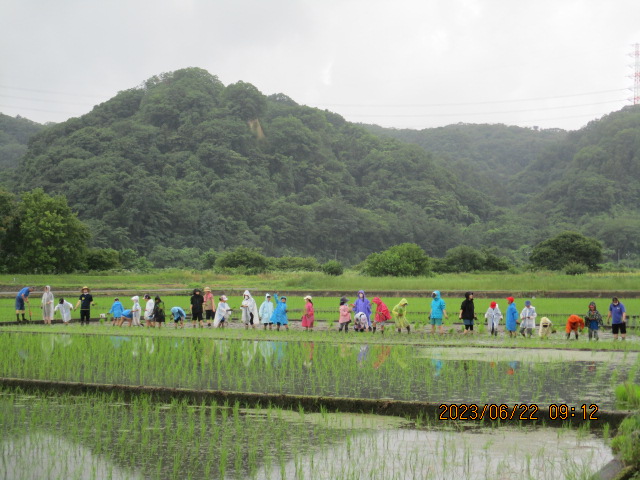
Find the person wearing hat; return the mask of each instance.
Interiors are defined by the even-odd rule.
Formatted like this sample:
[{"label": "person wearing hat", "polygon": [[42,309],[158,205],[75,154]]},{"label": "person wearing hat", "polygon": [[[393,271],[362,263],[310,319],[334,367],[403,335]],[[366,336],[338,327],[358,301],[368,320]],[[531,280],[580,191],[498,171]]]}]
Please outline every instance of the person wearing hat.
[{"label": "person wearing hat", "polygon": [[590,302],[588,307],[588,311],[585,317],[585,322],[589,330],[588,335],[590,341],[593,337],[597,342],[599,338],[598,331],[603,322],[602,317],[596,307],[596,302]]},{"label": "person wearing hat", "polygon": [[431,327],[432,328],[431,333],[435,334],[436,330],[436,326],[438,326],[439,333],[444,334],[443,323],[443,318],[448,318],[448,315],[446,311],[446,303],[441,297],[441,292],[437,290],[432,292],[431,296],[432,296],[431,308],[428,316],[429,316]]},{"label": "person wearing hat", "polygon": [[204,306],[205,318],[207,325],[207,327],[211,327],[215,317],[216,307],[213,294],[210,287],[205,287],[204,290],[205,294],[204,295]]},{"label": "person wearing hat", "polygon": [[406,310],[408,303],[406,299],[402,298],[400,302],[392,309],[392,313],[394,318],[395,325],[398,333],[401,333],[402,329],[406,327],[408,335],[410,332],[410,325],[407,317]]},{"label": "person wearing hat", "polygon": [[193,292],[190,301],[190,306],[192,325],[194,328],[198,325],[198,321],[200,328],[204,327],[203,318],[203,309],[204,299],[199,288],[193,289]]},{"label": "person wearing hat", "polygon": [[607,320],[610,318],[612,319],[611,326],[612,324],[612,330],[614,341],[618,339],[618,334],[621,333],[621,339],[625,341],[626,335],[626,310],[624,306],[617,297],[613,297],[612,302],[610,305]]},{"label": "person wearing hat", "polygon": [[89,325],[90,315],[90,308],[94,304],[92,295],[90,294],[90,290],[88,286],[84,286],[81,291],[81,294],[75,307],[76,310],[80,305],[80,325],[85,325],[83,324]]},{"label": "person wearing hat", "polygon": [[490,335],[497,336],[498,330],[498,326],[500,321],[503,317],[498,305],[495,301],[490,302],[490,306],[484,315],[487,320],[487,327]]},{"label": "person wearing hat", "polygon": [[274,296],[276,306],[272,317],[278,332],[283,324],[288,332],[289,329],[288,323],[287,308],[287,303],[286,305],[287,297],[285,296],[279,297],[277,293]]},{"label": "person wearing hat", "polygon": [[476,317],[475,314],[475,307],[473,301],[474,296],[473,292],[465,292],[465,300],[462,301],[459,314],[459,319],[463,321],[464,325],[463,335],[473,331],[474,321]]},{"label": "person wearing hat", "polygon": [[272,320],[272,316],[274,312],[274,306],[271,300],[271,294],[267,293],[264,301],[261,305],[259,309],[259,317],[262,324],[263,324],[264,330],[266,330],[268,325],[269,330],[271,330],[273,324]]},{"label": "person wearing hat", "polygon": [[520,333],[525,336],[531,337],[534,330],[536,326],[535,321],[537,314],[535,309],[532,305],[530,300],[525,301],[525,306],[520,315],[521,320],[520,329]]},{"label": "person wearing hat", "polygon": [[349,332],[348,331],[348,326],[351,321],[351,313],[352,305],[349,305],[348,300],[345,296],[340,299],[339,316],[339,333],[344,329],[345,333]]},{"label": "person wearing hat", "polygon": [[228,298],[224,295],[219,296],[219,300],[215,315],[213,326],[219,328],[224,328],[226,320],[229,320],[232,310],[227,302]]},{"label": "person wearing hat", "polygon": [[[25,303],[29,303],[29,298],[30,293],[34,291],[34,287],[24,287],[17,293],[15,301],[16,319],[17,323],[29,323],[25,316]],[[22,317],[22,322],[20,319],[20,314]]]},{"label": "person wearing hat", "polygon": [[518,313],[514,297],[511,296],[506,299],[508,303],[506,314],[505,323],[505,327],[510,337],[514,337],[518,334],[516,333],[518,321]]},{"label": "person wearing hat", "polygon": [[251,324],[252,329],[255,329],[255,324],[258,322],[259,314],[256,302],[255,301],[248,290],[245,290],[243,294],[243,300],[241,304],[242,320],[247,330]]},{"label": "person wearing hat", "polygon": [[302,317],[301,322],[301,326],[307,331],[313,331],[314,320],[315,320],[314,314],[314,310],[312,298],[309,294],[303,298],[306,301],[305,306],[305,312]]}]

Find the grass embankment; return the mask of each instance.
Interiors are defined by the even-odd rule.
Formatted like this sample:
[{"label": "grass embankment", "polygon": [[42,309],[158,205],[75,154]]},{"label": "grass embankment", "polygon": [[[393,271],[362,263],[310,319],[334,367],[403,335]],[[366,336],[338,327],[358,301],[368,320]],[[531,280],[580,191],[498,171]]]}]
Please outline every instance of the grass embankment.
[{"label": "grass embankment", "polygon": [[568,291],[575,292],[616,292],[637,291],[640,284],[640,272],[620,273],[593,273],[575,276],[546,272],[512,274],[508,273],[476,274],[446,274],[429,277],[367,277],[351,271],[337,277],[315,272],[299,273],[283,272],[255,275],[222,275],[207,271],[169,270],[159,270],[145,274],[123,272],[119,273],[106,272],[62,275],[0,275],[0,284],[6,292],[18,291],[24,285],[33,285],[40,289],[45,285],[50,285],[56,290],[67,290],[78,291],[84,285],[88,285],[93,289],[116,289],[136,291],[151,289],[183,289],[187,291],[197,287],[209,286],[217,290],[250,288],[271,291],[277,290],[342,291],[348,292],[363,289],[369,291],[430,291],[436,289],[443,291],[457,291],[472,290],[485,291],[538,292]]}]

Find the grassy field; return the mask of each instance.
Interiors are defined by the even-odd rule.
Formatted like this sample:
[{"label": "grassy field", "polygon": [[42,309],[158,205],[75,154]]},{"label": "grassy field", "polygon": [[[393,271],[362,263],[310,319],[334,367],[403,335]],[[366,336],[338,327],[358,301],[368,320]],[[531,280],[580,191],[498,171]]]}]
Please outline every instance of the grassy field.
[{"label": "grassy field", "polygon": [[279,290],[337,291],[354,292],[360,289],[371,291],[430,291],[436,289],[447,291],[473,290],[484,291],[537,292],[541,294],[554,291],[589,292],[618,292],[637,291],[640,284],[640,272],[624,273],[593,273],[575,276],[546,272],[511,274],[445,274],[426,278],[422,277],[367,277],[351,271],[337,277],[316,273],[298,273],[284,272],[256,275],[222,275],[204,271],[170,270],[159,270],[146,274],[124,272],[58,275],[0,275],[0,284],[5,292],[16,292],[25,285],[32,285],[41,290],[43,286],[50,285],[56,290],[69,290],[78,291],[84,285],[88,285],[93,289],[119,289],[135,291],[151,289],[183,289],[187,291],[197,287],[209,286],[216,290],[253,288],[266,291]]}]

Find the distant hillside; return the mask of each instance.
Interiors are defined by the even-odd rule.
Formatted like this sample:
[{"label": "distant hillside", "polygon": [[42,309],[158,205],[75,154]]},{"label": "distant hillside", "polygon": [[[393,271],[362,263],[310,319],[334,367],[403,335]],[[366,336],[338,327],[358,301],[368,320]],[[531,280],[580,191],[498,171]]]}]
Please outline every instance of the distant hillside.
[{"label": "distant hillside", "polygon": [[409,143],[420,145],[425,151],[447,156],[450,168],[455,169],[461,179],[489,195],[498,203],[505,206],[515,206],[520,196],[511,194],[508,183],[515,176],[537,160],[542,152],[566,138],[568,132],[558,129],[539,130],[499,124],[459,124],[420,130],[383,128],[373,125],[364,125],[366,129],[373,133],[390,137]]},{"label": "distant hillside", "polygon": [[119,249],[130,247],[147,254],[157,246],[211,248],[221,250],[239,245],[260,247],[270,255],[299,254],[356,263],[368,254],[402,242],[418,242],[430,255],[439,255],[462,242],[469,226],[480,225],[497,214],[490,199],[459,179],[458,172],[446,167],[446,159],[396,140],[378,137],[330,112],[301,106],[283,94],[266,97],[252,85],[242,82],[226,86],[203,69],[189,68],[151,78],[141,87],[123,91],[85,115],[44,129],[32,139],[17,180],[22,191],[42,186],[49,193],[65,193],[71,206],[92,229],[94,245]]},{"label": "distant hillside", "polygon": [[11,117],[0,113],[0,169],[4,170],[16,167],[20,158],[26,153],[29,139],[36,133],[41,130],[44,126],[27,119],[20,117]]}]

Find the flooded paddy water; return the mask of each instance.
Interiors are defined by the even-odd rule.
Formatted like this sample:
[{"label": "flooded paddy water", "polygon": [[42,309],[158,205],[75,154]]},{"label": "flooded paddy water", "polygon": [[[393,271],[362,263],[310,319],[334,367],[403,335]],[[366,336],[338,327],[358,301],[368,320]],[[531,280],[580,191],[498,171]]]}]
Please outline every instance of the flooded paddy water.
[{"label": "flooded paddy water", "polygon": [[312,414],[275,408],[245,409],[236,404],[224,405],[213,403],[190,405],[184,402],[157,403],[142,395],[130,401],[117,395],[96,394],[51,396],[27,395],[6,388],[0,391],[1,439],[0,477],[16,479],[48,478],[81,479],[125,478],[260,479],[504,479],[527,478],[535,479],[588,478],[613,458],[604,440],[585,429],[517,427],[478,427],[464,430],[428,424],[417,426],[402,419],[362,414],[318,413]]},{"label": "flooded paddy water", "polygon": [[[427,418],[409,419],[357,413],[340,413],[321,408],[319,413],[274,407],[247,408],[239,403],[207,400],[194,404],[176,398],[165,403],[145,394],[89,393],[78,395],[42,392],[27,395],[19,389],[7,387],[0,391],[0,426],[2,430],[0,478],[60,478],[379,479],[588,478],[613,458],[606,440],[609,429],[553,428],[528,424],[501,426]],[[4,333],[0,336],[0,377],[19,379],[267,394],[467,404],[524,404],[581,406],[595,404],[602,410],[615,410],[614,386],[624,381],[640,382],[638,353],[524,349],[298,342],[111,335]]]}]

